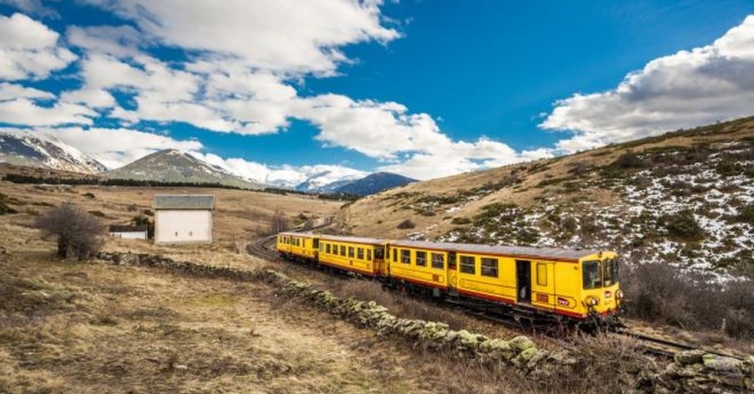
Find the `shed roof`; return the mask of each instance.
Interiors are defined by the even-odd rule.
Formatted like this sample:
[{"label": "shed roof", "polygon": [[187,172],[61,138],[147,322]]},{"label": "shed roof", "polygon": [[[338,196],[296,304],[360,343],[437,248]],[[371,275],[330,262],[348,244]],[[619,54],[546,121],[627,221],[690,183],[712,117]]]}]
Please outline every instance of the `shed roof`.
[{"label": "shed roof", "polygon": [[180,195],[162,195],[158,194],[154,196],[153,208],[156,209],[193,210],[210,210],[214,209],[214,195],[190,195],[186,194]]},{"label": "shed roof", "polygon": [[144,225],[137,226],[129,225],[110,225],[109,228],[109,232],[143,232],[148,230],[148,227]]}]

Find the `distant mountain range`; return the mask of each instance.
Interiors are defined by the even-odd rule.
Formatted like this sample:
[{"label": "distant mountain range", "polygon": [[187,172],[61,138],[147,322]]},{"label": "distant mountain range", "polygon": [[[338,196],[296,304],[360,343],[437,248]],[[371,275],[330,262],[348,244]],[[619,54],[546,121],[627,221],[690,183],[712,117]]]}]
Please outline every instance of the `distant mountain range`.
[{"label": "distant mountain range", "polygon": [[413,182],[417,182],[417,180],[395,174],[382,172],[369,175],[364,178],[348,182],[338,186],[332,190],[336,192],[364,196],[378,193],[388,189],[405,185]]},{"label": "distant mountain range", "polygon": [[325,170],[311,174],[305,181],[297,184],[266,184],[234,174],[226,169],[208,163],[187,153],[176,150],[164,150],[146,156],[120,168],[108,171],[106,167],[95,159],[73,147],[51,137],[20,131],[0,131],[0,161],[16,165],[38,167],[92,175],[96,174],[111,179],[127,179],[166,182],[218,183],[224,185],[250,189],[262,189],[266,187],[282,187],[310,193],[344,193],[362,196],[377,193],[384,190],[414,182],[415,180],[394,174],[386,173],[378,173],[365,176],[358,172],[340,172],[333,170]]},{"label": "distant mountain range", "polygon": [[16,165],[38,167],[87,174],[96,174],[108,170],[105,166],[93,158],[73,147],[51,137],[20,131],[9,132],[0,130],[0,161]]}]

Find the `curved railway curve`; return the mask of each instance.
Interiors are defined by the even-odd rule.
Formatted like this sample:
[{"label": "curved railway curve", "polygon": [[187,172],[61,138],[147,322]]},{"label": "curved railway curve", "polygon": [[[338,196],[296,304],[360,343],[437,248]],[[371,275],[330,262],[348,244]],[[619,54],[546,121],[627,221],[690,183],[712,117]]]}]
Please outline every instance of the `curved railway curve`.
[{"label": "curved railway curve", "polygon": [[[610,334],[629,337],[639,341],[642,345],[642,351],[646,354],[656,358],[673,359],[678,352],[693,350],[700,350],[710,354],[741,360],[746,358],[688,344],[651,336],[633,331],[629,327],[610,330]],[[513,316],[506,314],[497,314],[488,310],[471,308],[459,305],[458,311],[514,329],[548,335],[562,335],[563,331],[559,328],[554,329],[550,326],[540,325],[519,316]],[[275,234],[255,240],[247,245],[247,252],[251,255],[273,262],[289,262],[280,257],[274,247],[276,239]]]}]

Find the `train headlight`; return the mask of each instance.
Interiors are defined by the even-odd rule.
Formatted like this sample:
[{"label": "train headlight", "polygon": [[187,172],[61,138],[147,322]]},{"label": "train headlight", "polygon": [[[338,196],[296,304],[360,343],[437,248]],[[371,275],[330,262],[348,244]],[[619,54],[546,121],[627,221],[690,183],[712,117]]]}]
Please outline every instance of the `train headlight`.
[{"label": "train headlight", "polygon": [[615,294],[617,299],[622,300],[624,296],[624,294],[622,290],[617,290]]},{"label": "train headlight", "polygon": [[599,298],[592,296],[588,296],[585,301],[588,306],[597,306],[599,303]]}]

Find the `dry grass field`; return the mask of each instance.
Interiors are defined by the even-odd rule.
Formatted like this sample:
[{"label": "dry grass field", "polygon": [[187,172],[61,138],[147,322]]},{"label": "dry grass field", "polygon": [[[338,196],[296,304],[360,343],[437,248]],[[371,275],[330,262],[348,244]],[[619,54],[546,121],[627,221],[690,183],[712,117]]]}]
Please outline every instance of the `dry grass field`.
[{"label": "dry grass field", "polygon": [[[136,212],[149,208],[153,189],[16,185],[1,181],[2,193],[17,203],[10,206],[20,212],[0,217],[0,393],[299,393],[459,393],[538,392],[542,389],[508,372],[496,374],[473,364],[414,351],[409,344],[378,337],[374,332],[362,330],[294,301],[277,297],[275,288],[265,284],[190,277],[147,268],[111,265],[101,261],[83,263],[52,260],[56,244],[39,239],[39,232],[31,227],[34,217],[50,206],[70,201],[104,214],[106,221],[127,221]],[[250,269],[269,264],[243,254],[243,242],[255,236],[276,209],[293,209],[316,218],[330,214],[339,204],[310,199],[227,190],[211,190],[218,198],[217,227],[219,241],[207,246],[156,246],[144,241],[108,240],[105,249],[159,254],[181,260]]]}]

